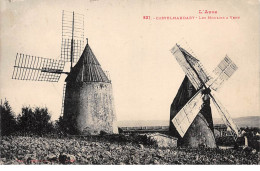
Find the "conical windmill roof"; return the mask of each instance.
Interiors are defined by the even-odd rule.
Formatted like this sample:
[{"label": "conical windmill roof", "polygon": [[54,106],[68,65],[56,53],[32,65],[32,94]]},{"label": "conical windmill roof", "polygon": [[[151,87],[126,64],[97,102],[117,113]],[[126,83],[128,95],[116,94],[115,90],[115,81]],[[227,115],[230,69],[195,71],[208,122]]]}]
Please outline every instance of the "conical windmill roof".
[{"label": "conical windmill roof", "polygon": [[87,44],[80,58],[77,63],[72,69],[65,81],[68,82],[68,81],[73,82],[110,82],[110,81],[102,69],[100,64],[97,59],[90,47],[89,44]]}]

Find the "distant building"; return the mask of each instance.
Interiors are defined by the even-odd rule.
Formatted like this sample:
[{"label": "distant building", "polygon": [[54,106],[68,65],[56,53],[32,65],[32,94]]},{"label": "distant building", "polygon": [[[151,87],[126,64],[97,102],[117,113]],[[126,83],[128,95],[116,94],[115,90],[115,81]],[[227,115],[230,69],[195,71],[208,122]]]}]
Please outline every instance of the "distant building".
[{"label": "distant building", "polygon": [[214,132],[216,137],[231,136],[232,135],[229,129],[228,129],[226,125],[222,124],[215,124],[214,127]]}]

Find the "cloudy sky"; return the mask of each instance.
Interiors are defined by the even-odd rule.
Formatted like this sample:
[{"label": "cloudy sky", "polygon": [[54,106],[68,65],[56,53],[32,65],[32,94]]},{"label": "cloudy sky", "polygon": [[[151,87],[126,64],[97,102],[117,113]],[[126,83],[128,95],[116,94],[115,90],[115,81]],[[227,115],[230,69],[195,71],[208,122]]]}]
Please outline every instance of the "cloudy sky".
[{"label": "cloudy sky", "polygon": [[[92,0],[61,0],[52,1],[46,0],[3,0],[0,5],[1,9],[0,28],[1,45],[0,54],[0,95],[1,99],[7,98],[17,115],[23,106],[40,107],[48,107],[52,115],[53,120],[57,119],[60,115],[62,99],[62,92],[65,76],[62,76],[58,83],[11,80],[16,53],[21,53],[55,59],[60,56],[61,38],[61,28],[62,10],[74,11],[85,15],[85,36],[89,38],[89,44],[104,69],[109,71],[112,80],[117,116],[118,120],[168,120],[170,106],[185,75],[169,50],[178,42],[185,40],[204,66],[209,72],[213,70],[226,54],[237,64],[238,69],[235,73],[221,88],[217,94],[219,99],[233,117],[238,117],[254,115],[259,115],[259,26],[259,1],[233,0],[224,1],[202,0],[177,0],[171,1],[163,0],[144,1],[132,0],[114,1]],[[221,20],[200,20],[199,17],[209,16],[206,14],[199,14],[199,10],[217,11],[217,14],[211,14],[210,16],[228,17],[229,19]],[[164,16],[194,16],[199,18],[192,20],[156,20],[156,18]],[[144,20],[142,16],[151,16],[151,20]],[[230,19],[231,15],[240,19]],[[213,117],[219,117],[215,111]]]}]

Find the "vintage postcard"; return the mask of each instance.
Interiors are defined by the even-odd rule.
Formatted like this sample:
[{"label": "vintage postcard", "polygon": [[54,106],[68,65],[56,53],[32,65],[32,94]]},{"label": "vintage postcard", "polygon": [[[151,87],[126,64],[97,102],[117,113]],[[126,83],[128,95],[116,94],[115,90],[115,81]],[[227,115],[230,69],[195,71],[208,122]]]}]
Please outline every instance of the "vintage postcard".
[{"label": "vintage postcard", "polygon": [[260,54],[260,0],[229,0],[225,1],[209,0],[153,0],[149,1],[127,0],[120,1],[90,0],[3,0],[0,4],[0,75],[1,123],[0,165],[162,165],[259,165],[260,143],[260,86],[259,82]]}]

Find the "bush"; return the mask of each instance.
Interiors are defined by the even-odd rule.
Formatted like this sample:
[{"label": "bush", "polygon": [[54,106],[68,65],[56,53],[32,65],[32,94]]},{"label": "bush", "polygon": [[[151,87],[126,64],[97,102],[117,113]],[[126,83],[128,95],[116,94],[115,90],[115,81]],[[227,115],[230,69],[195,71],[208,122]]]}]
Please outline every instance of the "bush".
[{"label": "bush", "polygon": [[61,115],[57,121],[56,121],[55,125],[56,133],[64,135],[70,134],[71,135],[77,135],[79,134],[79,130],[77,128],[77,124],[75,115],[71,115],[71,117],[69,118],[65,118],[62,116]]},{"label": "bush", "polygon": [[235,143],[235,141],[233,137],[231,136],[224,136],[222,137],[216,137],[216,144],[219,146],[233,146]]}]

